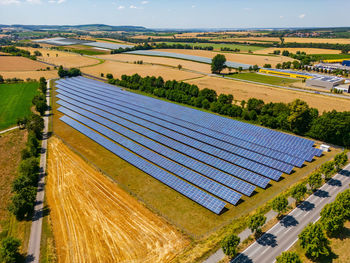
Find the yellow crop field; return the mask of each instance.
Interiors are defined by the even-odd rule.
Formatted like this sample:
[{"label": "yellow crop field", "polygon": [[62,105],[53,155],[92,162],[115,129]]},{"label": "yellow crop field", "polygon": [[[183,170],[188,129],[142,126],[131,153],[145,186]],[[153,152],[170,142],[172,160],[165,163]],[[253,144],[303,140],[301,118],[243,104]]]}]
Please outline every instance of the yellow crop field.
[{"label": "yellow crop field", "polygon": [[47,66],[41,63],[24,57],[10,56],[0,56],[0,71],[32,71],[40,69],[46,68]]},{"label": "yellow crop field", "polygon": [[101,64],[94,66],[82,68],[82,72],[90,74],[96,76],[100,76],[101,73],[112,73],[114,77],[120,78],[124,74],[131,75],[137,73],[142,76],[162,76],[166,80],[171,80],[175,79],[178,80],[182,80],[200,77],[202,75],[195,73],[183,71],[180,70],[157,65],[147,65],[149,64],[140,65],[131,63],[127,63],[111,61],[106,60],[103,64]]},{"label": "yellow crop field", "polygon": [[52,70],[48,71],[0,71],[0,75],[2,75],[5,79],[10,78],[19,78],[25,80],[28,78],[39,80],[41,78],[39,77],[44,77],[47,79],[53,78],[57,78],[58,77],[57,70]]},{"label": "yellow crop field", "polygon": [[113,182],[87,164],[58,139],[53,137],[49,143],[48,162],[47,198],[51,211],[51,217],[57,253],[58,262],[153,262],[170,262],[189,242],[175,229],[164,220],[152,213],[135,199],[121,189]]},{"label": "yellow crop field", "polygon": [[126,54],[116,54],[112,55],[104,55],[98,56],[99,58],[104,59],[116,60],[133,63],[134,61],[138,61],[142,60],[145,63],[151,63],[176,67],[180,64],[183,68],[188,69],[189,69],[201,72],[210,73],[211,69],[210,65],[206,64],[183,60],[178,59],[168,58],[149,56],[136,55]]},{"label": "yellow crop field", "polygon": [[260,85],[212,77],[206,77],[198,79],[193,79],[186,82],[197,85],[201,89],[208,88],[216,90],[216,93],[233,94],[235,100],[247,100],[252,97],[264,100],[265,103],[272,102],[282,102],[289,103],[296,99],[301,99],[307,102],[310,106],[318,109],[321,113],[324,111],[330,111],[334,109],[338,111],[350,111],[350,103],[348,99],[344,99],[325,96],[320,95],[288,90]]}]

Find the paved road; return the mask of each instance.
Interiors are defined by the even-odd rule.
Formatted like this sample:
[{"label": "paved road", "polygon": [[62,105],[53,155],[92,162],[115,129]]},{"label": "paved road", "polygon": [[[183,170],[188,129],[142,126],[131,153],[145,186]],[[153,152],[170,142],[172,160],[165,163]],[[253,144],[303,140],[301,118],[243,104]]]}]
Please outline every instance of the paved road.
[{"label": "paved road", "polygon": [[[36,203],[34,208],[34,212],[31,229],[27,255],[26,262],[33,262],[38,263],[40,258],[40,247],[42,227],[42,222],[44,214],[44,200],[45,194],[44,189],[45,183],[46,163],[47,149],[48,131],[49,115],[49,111],[46,111],[44,118],[44,129],[43,134],[42,147],[40,157],[40,168],[38,188],[36,199]],[[48,106],[50,106],[50,80],[47,81],[48,88],[46,97]]]},{"label": "paved road", "polygon": [[2,134],[15,129],[19,128],[19,126],[14,126],[16,127],[9,128],[5,130],[0,131],[0,134]]},{"label": "paved road", "polygon": [[254,262],[259,263],[270,263],[274,262],[276,257],[280,255],[284,251],[288,250],[298,239],[298,235],[308,223],[317,221],[320,216],[320,212],[325,205],[331,202],[333,202],[337,194],[349,188],[350,180],[350,163],[339,173],[334,176],[329,182],[325,184],[316,192],[307,199],[279,222],[260,238],[234,259],[230,262],[235,263],[250,263]]}]

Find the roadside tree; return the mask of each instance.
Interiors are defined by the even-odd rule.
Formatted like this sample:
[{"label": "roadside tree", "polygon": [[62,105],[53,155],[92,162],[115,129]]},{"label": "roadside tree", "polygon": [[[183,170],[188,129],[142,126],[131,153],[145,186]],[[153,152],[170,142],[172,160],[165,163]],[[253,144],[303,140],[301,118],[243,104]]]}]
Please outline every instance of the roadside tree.
[{"label": "roadside tree", "polygon": [[302,262],[298,254],[294,252],[282,252],[282,254],[276,258],[276,263],[302,263]]},{"label": "roadside tree", "polygon": [[226,68],[226,64],[225,66],[226,59],[224,55],[220,54],[218,54],[212,59],[211,68],[212,73],[216,73],[220,74],[222,70]]},{"label": "roadside tree", "polygon": [[233,234],[227,236],[222,240],[221,244],[223,251],[226,255],[230,257],[234,257],[237,253],[237,248],[240,242],[240,238],[237,236]]},{"label": "roadside tree", "polygon": [[256,234],[261,232],[261,227],[265,224],[266,220],[266,217],[264,215],[256,214],[250,217],[248,222],[248,226],[251,231]]}]

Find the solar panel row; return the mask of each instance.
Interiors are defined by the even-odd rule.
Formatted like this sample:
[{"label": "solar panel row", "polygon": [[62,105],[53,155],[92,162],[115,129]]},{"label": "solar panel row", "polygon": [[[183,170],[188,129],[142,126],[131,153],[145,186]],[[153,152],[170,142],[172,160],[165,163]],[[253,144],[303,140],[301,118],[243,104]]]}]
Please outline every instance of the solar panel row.
[{"label": "solar panel row", "polygon": [[[130,93],[124,91],[120,92],[120,89],[114,89],[115,92],[119,92],[120,95],[124,95],[127,94],[132,97],[132,100],[142,104],[148,102],[148,106],[155,104],[152,108],[160,109],[160,112],[164,112],[163,108],[164,104],[167,109],[166,114],[172,114],[178,116],[179,111],[182,111],[182,113],[187,113],[183,111],[193,111],[192,109],[181,109],[186,108],[178,105],[174,105],[168,106],[166,102],[148,97],[144,99],[141,95]],[[195,112],[190,114],[194,115],[199,114],[207,114],[204,116],[208,116],[214,118],[219,118],[218,120],[232,121],[236,123],[241,123],[241,126],[245,126],[246,132],[239,131],[240,128],[235,129],[235,136],[243,136],[243,138],[248,138],[249,141],[252,138],[258,137],[257,142],[261,143],[266,140],[273,135],[272,133],[281,133],[260,127],[256,127],[263,131],[267,130],[267,132],[271,133],[269,136],[265,136],[264,139],[259,138],[259,134],[254,133],[253,136],[248,136],[248,133],[251,127],[255,129],[254,125],[243,123],[225,118],[215,115],[210,114],[200,111],[194,111]],[[297,157],[303,156],[303,154],[306,154],[305,159],[311,161],[314,155],[314,154],[310,156],[310,152],[304,153],[305,149],[295,149],[291,146],[286,147],[288,150],[288,154],[293,154]],[[81,85],[87,84],[92,85],[97,85],[105,91],[112,89],[114,88],[103,83],[99,84],[90,84],[92,83],[96,83],[96,81],[83,79],[83,80],[78,79],[76,80],[72,80],[72,82],[77,82]],[[283,134],[283,136],[287,136],[287,138],[293,138],[301,139],[307,142],[312,145],[313,143],[312,141],[297,137],[286,134]],[[315,151],[319,154],[321,150],[310,147],[309,146],[307,151]],[[201,119],[201,117],[195,118],[191,115],[189,118],[190,121],[194,119],[197,121]],[[181,114],[181,118],[186,118],[189,117],[185,114]],[[269,145],[270,147],[275,144],[270,142]],[[175,107],[177,110],[170,110]],[[141,101],[137,101],[138,98]],[[285,143],[288,140],[284,140]]]},{"label": "solar panel row", "polygon": [[[274,180],[278,180],[282,174],[282,172],[275,170],[271,168],[241,157],[231,154],[226,151],[221,150],[209,145],[169,130],[157,126],[155,129],[159,132],[161,129],[168,136],[176,140],[208,153],[214,156],[220,156],[220,158],[237,165],[250,170],[254,172],[259,173],[269,178]],[[145,116],[141,113],[130,110],[126,107],[119,107],[117,104],[108,102],[108,98],[101,100],[100,98],[105,95],[98,96],[93,93],[80,91],[70,88],[65,88],[60,85],[57,85],[60,89],[75,95],[94,102],[117,110],[121,112],[141,118],[144,117],[146,121],[152,121],[153,118],[149,116]],[[151,124],[148,124],[148,128]],[[157,120],[153,120],[154,121],[157,122]]]},{"label": "solar panel row", "polygon": [[[124,128],[125,124],[127,125],[127,121],[121,119],[117,122],[121,124],[118,125],[98,115],[99,111],[91,107],[86,107],[86,110],[60,100],[56,103],[66,108],[59,108],[60,111],[72,117],[71,111],[73,111],[94,121],[104,125],[109,128],[150,149],[164,156],[206,176],[246,195],[250,196],[256,188],[254,186],[233,177],[196,160],[192,159],[185,155],[164,146],[152,140],[148,140],[140,134],[131,131],[130,129]],[[93,110],[96,114],[93,113],[87,110]],[[68,111],[66,109],[72,110]]]},{"label": "solar panel row", "polygon": [[224,202],[186,182],[182,180],[168,172],[154,165],[150,165],[147,161],[121,147],[76,121],[66,116],[62,116],[61,120],[73,128],[77,130],[107,149],[134,166],[148,174],[182,194],[187,197],[213,212],[217,214],[221,213],[225,206],[225,202]]},{"label": "solar panel row", "polygon": [[[170,122],[171,120],[166,121],[161,119],[164,115],[163,116],[157,113],[143,109],[144,110],[140,113],[144,115],[153,113],[156,118],[152,117],[146,117],[150,121],[186,136],[193,138],[204,143],[226,151],[238,156],[251,160],[269,167],[289,174],[292,170],[293,166],[269,157],[238,147],[205,135],[181,126]],[[74,91],[80,92],[86,95],[100,95],[98,97],[109,102],[115,103],[124,108],[129,108],[133,110],[139,111],[140,109],[131,105],[117,98],[110,98],[105,96],[109,95],[104,91],[94,89],[81,86],[80,87],[72,85],[67,86],[67,84],[61,84],[57,86],[62,88],[67,87],[71,91],[76,90]]]}]

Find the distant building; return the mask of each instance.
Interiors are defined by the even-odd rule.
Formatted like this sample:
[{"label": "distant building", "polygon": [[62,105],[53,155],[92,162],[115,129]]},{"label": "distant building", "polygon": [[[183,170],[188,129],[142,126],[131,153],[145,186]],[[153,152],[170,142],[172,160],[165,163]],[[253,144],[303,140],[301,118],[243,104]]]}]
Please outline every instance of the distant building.
[{"label": "distant building", "polygon": [[319,76],[311,79],[307,79],[306,81],[306,85],[310,87],[319,87],[329,89],[329,90],[335,88],[335,87],[344,83],[345,79],[337,77],[329,76]]},{"label": "distant building", "polygon": [[333,88],[339,91],[342,91],[344,93],[350,93],[350,86],[349,84],[346,84],[342,85],[336,86]]}]

